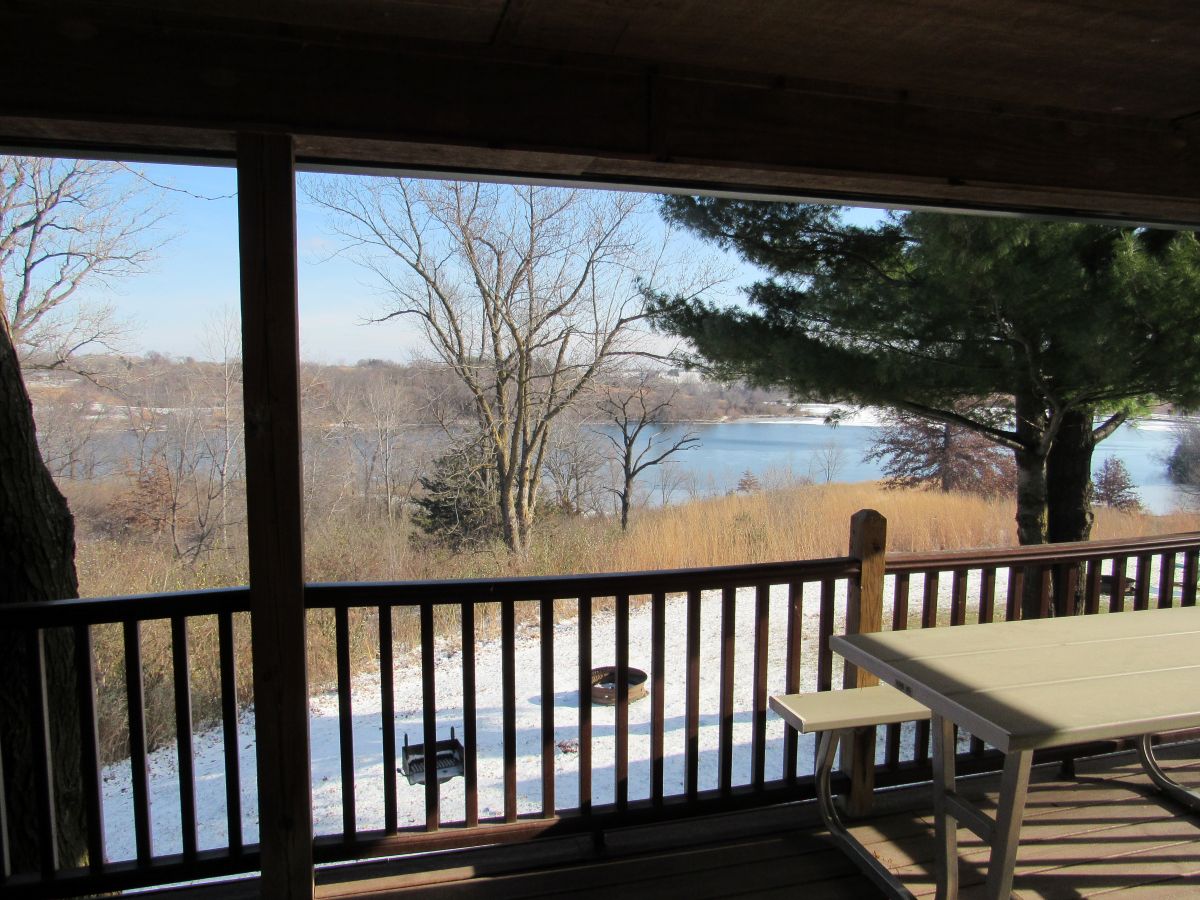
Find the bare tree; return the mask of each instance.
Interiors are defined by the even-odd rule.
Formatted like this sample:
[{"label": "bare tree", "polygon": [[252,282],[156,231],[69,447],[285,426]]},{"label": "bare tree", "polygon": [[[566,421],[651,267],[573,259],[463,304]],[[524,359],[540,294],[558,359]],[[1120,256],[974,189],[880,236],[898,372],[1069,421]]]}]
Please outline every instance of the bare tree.
[{"label": "bare tree", "polygon": [[690,431],[672,439],[663,421],[674,394],[656,402],[651,395],[651,375],[643,374],[632,387],[624,391],[610,394],[600,404],[601,411],[617,430],[600,432],[612,445],[621,474],[619,486],[612,489],[620,503],[620,519],[622,530],[627,530],[636,478],[647,469],[661,464],[674,453],[700,445],[698,436]]},{"label": "bare tree", "polygon": [[576,403],[620,357],[641,351],[638,326],[645,318],[643,290],[665,283],[694,293],[698,273],[667,253],[665,239],[651,242],[642,229],[652,212],[639,195],[553,188],[399,179],[332,178],[308,182],[307,195],[326,210],[345,247],[385,288],[388,300],[379,321],[403,317],[418,323],[435,358],[467,388],[475,432],[491,449],[503,539],[511,550],[522,550],[529,542],[550,440],[556,420]]},{"label": "bare tree", "polygon": [[[78,585],[74,562],[74,522],[68,506],[41,458],[22,367],[30,365],[62,366],[82,347],[111,337],[102,306],[69,305],[83,286],[138,272],[153,252],[155,215],[151,205],[137,202],[108,164],[0,156],[0,584],[4,585],[3,602],[47,601],[78,596]],[[6,847],[13,870],[35,869],[39,864],[36,824],[39,820],[32,765],[39,755],[31,740],[31,647],[26,634],[0,634],[0,735],[8,831]],[[77,766],[79,738],[72,632],[54,628],[43,635],[51,731],[55,749],[55,800],[61,857],[69,867],[86,859],[84,808]]]},{"label": "bare tree", "polygon": [[98,468],[99,460],[94,443],[99,418],[93,409],[93,401],[86,396],[73,396],[66,394],[60,396],[40,396],[35,401],[39,445],[44,461],[55,479],[73,479],[91,478]]},{"label": "bare tree", "polygon": [[225,308],[209,321],[203,345],[204,352],[212,362],[208,392],[211,399],[212,427],[203,432],[204,449],[209,460],[210,480],[218,506],[212,526],[220,531],[222,547],[231,549],[230,528],[235,522],[231,506],[233,484],[241,482],[244,464],[242,455],[244,418],[242,410],[242,376],[240,315],[231,308]]},{"label": "bare tree", "polygon": [[83,348],[99,346],[110,348],[126,327],[106,302],[82,298],[79,291],[142,272],[153,258],[163,239],[157,228],[162,219],[161,195],[114,163],[78,160],[0,156],[0,302],[6,331],[24,367],[65,367]]},{"label": "bare tree", "polygon": [[[927,487],[946,492],[966,492],[989,496],[1010,493],[1016,487],[1016,467],[1010,453],[976,431],[896,410],[884,417],[882,428],[862,459],[881,463],[885,477],[885,486],[892,488]],[[963,413],[981,417],[979,404],[962,406]]]},{"label": "bare tree", "polygon": [[657,489],[659,493],[660,505],[665,507],[671,504],[677,495],[682,494],[691,499],[695,499],[697,492],[696,475],[681,466],[677,460],[665,460],[658,468]]},{"label": "bare tree", "polygon": [[812,452],[810,459],[810,478],[815,481],[818,475],[825,484],[833,483],[838,477],[845,466],[846,454],[843,448],[830,440],[819,449]]},{"label": "bare tree", "polygon": [[601,513],[607,500],[602,471],[606,466],[606,460],[596,436],[578,422],[575,427],[561,428],[551,439],[545,462],[546,473],[556,508],[572,516]]},{"label": "bare tree", "polygon": [[168,537],[176,558],[193,563],[211,549],[231,547],[230,529],[242,520],[234,512],[234,487],[242,481],[240,389],[238,382],[240,368],[228,359],[214,363],[190,362],[174,365],[170,379],[140,382],[148,394],[128,396],[129,420],[136,425],[133,459],[126,473],[131,483],[129,489],[115,501],[115,511],[123,529],[153,539]]}]

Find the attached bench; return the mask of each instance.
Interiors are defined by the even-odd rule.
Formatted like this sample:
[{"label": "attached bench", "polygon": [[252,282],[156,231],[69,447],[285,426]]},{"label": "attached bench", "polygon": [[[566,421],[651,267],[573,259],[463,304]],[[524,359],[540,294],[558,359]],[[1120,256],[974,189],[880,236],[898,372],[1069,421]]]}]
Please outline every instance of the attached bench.
[{"label": "attached bench", "polygon": [[909,898],[913,896],[845,826],[834,803],[831,790],[831,778],[840,741],[857,728],[929,720],[931,710],[886,683],[873,686],[843,690],[771,696],[769,702],[771,708],[801,734],[814,733],[819,736],[815,772],[816,778],[815,789],[821,817],[832,837],[869,878],[891,896]]}]

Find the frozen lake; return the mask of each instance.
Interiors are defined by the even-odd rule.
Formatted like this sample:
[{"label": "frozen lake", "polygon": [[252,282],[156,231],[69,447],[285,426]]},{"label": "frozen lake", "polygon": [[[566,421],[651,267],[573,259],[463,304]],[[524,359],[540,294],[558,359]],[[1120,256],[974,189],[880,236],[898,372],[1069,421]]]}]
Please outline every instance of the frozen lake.
[{"label": "frozen lake", "polygon": [[[700,446],[673,456],[677,473],[692,478],[700,495],[721,494],[733,489],[744,472],[749,471],[767,485],[772,475],[792,474],[823,482],[830,464],[835,470],[832,480],[849,482],[881,479],[880,465],[862,459],[880,431],[873,419],[866,418],[834,427],[824,425],[820,419],[753,420],[708,424],[674,426],[665,432],[668,437],[677,437],[690,430],[699,436]],[[1092,468],[1097,470],[1106,458],[1114,455],[1126,465],[1144,505],[1153,513],[1169,513],[1184,500],[1168,478],[1164,462],[1174,446],[1175,436],[1172,424],[1157,420],[1122,426],[1111,437],[1097,445]],[[687,488],[675,487],[674,499],[685,500]]]}]

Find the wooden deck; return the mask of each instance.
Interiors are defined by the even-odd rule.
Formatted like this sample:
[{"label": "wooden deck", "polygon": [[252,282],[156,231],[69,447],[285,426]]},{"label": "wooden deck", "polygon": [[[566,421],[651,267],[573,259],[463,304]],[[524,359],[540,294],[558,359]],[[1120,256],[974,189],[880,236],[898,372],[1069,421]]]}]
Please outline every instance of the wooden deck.
[{"label": "wooden deck", "polygon": [[[352,880],[326,868],[319,879],[319,897],[538,898],[746,897],[865,898],[879,894],[812,824],[815,814],[810,804],[609,833],[600,846],[588,838],[561,839],[532,847],[489,848],[358,868]],[[1074,898],[1112,894],[1126,899],[1200,896],[1200,817],[1185,814],[1157,796],[1131,753],[1080,761],[1074,780],[1062,778],[1057,766],[1036,767],[1023,827],[1014,897],[1027,898]],[[917,895],[933,895],[933,835],[926,789],[908,789],[879,796],[880,814],[855,830]],[[973,834],[960,830],[962,898],[982,896],[987,853]],[[1165,749],[1160,757],[1182,783],[1200,787],[1200,743]],[[960,780],[960,791],[987,804],[995,796],[996,776]]]}]

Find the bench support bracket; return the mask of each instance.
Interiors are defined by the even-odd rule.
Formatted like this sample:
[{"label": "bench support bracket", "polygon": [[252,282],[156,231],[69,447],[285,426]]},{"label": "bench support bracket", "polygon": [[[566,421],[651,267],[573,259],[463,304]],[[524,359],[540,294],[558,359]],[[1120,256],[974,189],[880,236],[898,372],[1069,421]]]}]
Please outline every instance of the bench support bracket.
[{"label": "bench support bracket", "polygon": [[1159,764],[1155,756],[1152,744],[1152,735],[1143,735],[1137,742],[1136,747],[1139,758],[1148,775],[1157,787],[1173,800],[1194,811],[1200,811],[1200,793],[1189,789],[1170,778]]},{"label": "bench support bracket", "polygon": [[820,733],[817,751],[816,778],[815,789],[821,817],[833,840],[874,883],[890,897],[912,900],[913,896],[903,885],[845,826],[832,796],[831,781],[839,744],[843,738],[854,733],[849,731],[826,731]]}]

